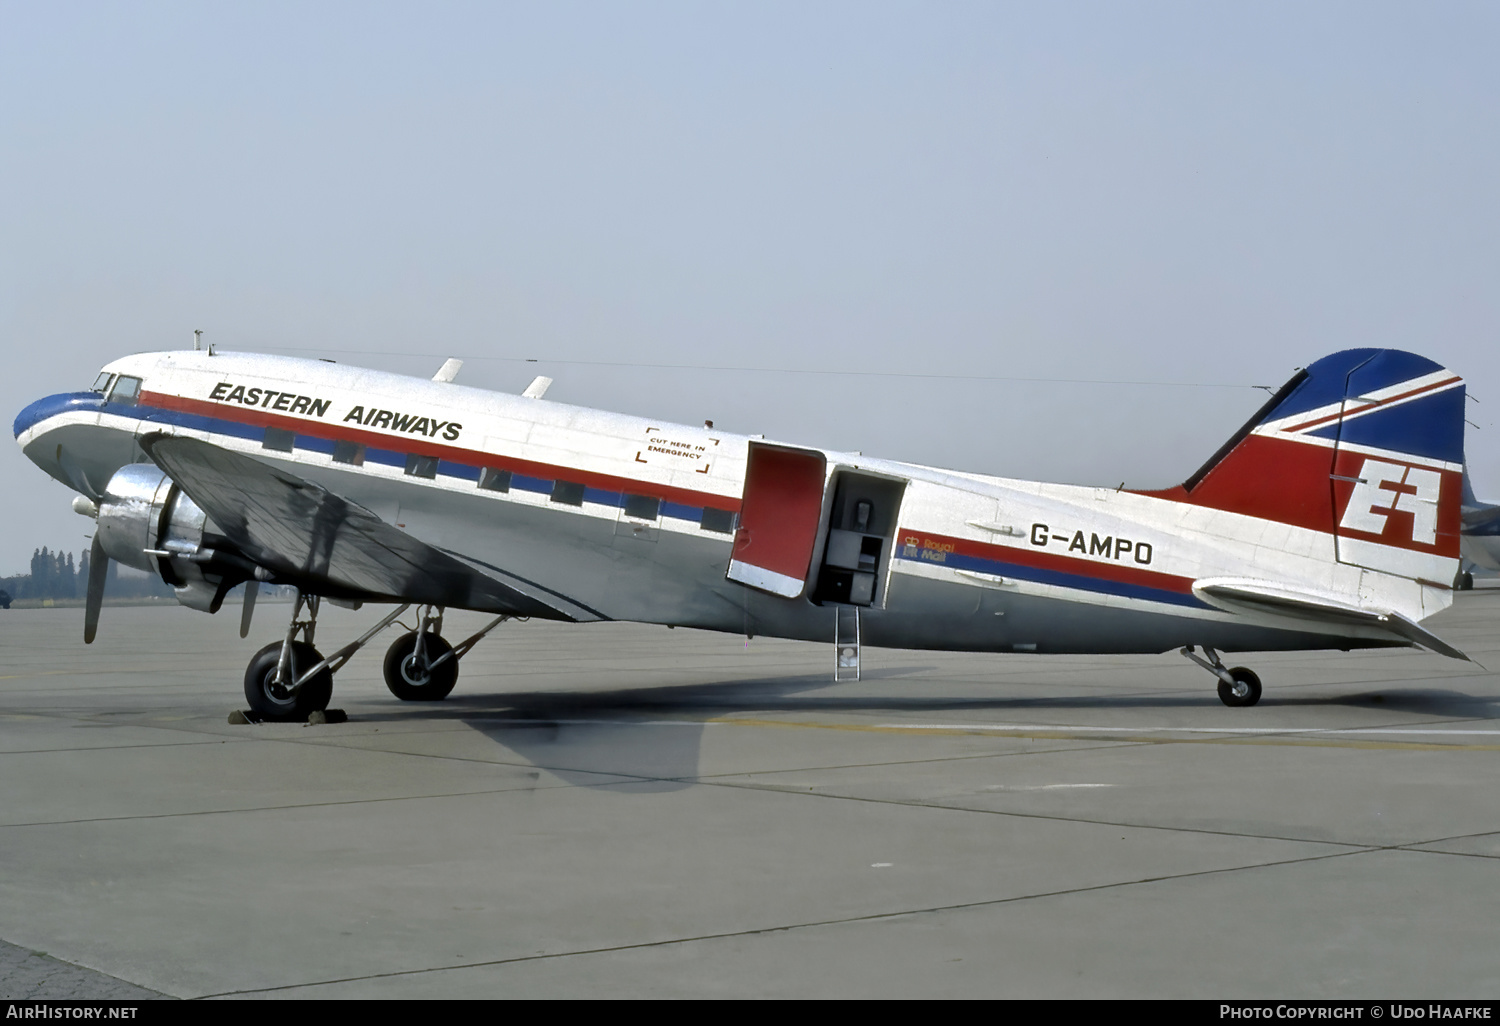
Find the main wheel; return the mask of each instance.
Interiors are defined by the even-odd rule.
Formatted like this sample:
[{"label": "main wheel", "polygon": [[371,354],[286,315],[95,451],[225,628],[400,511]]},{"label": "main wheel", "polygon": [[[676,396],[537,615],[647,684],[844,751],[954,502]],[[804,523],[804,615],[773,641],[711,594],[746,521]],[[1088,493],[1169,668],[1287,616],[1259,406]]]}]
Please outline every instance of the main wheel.
[{"label": "main wheel", "polygon": [[459,668],[458,659],[450,659],[435,667],[430,664],[452,651],[452,647],[439,635],[432,633],[426,635],[423,646],[426,665],[417,666],[416,655],[417,632],[410,632],[397,639],[388,650],[384,662],[384,679],[391,693],[403,701],[438,701],[446,698],[456,684]]},{"label": "main wheel", "polygon": [[1218,685],[1218,693],[1221,700],[1227,707],[1247,707],[1255,705],[1261,697],[1262,689],[1260,680],[1254,672],[1244,667],[1236,667],[1228,670],[1234,681],[1234,685],[1221,681]]},{"label": "main wheel", "polygon": [[[282,642],[275,642],[258,651],[250,662],[245,675],[245,696],[252,712],[266,720],[279,721],[305,720],[310,713],[327,708],[333,690],[333,673],[325,667],[293,693],[287,684],[280,684],[275,681],[275,674],[282,647]],[[323,660],[321,654],[312,646],[303,642],[292,642],[288,671],[293,682],[308,668]]]}]

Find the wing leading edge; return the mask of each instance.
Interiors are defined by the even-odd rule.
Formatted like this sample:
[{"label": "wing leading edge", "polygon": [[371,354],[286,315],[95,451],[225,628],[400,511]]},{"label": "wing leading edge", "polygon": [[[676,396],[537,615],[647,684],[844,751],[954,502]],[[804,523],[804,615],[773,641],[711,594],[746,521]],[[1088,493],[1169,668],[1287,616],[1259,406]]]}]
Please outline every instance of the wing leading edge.
[{"label": "wing leading edge", "polygon": [[596,618],[566,599],[524,582],[505,584],[383,522],[367,510],[314,483],[241,454],[196,439],[153,433],[139,439],[143,450],[207,513],[222,534],[248,558],[311,590],[366,599],[424,603],[516,615],[576,621]]}]

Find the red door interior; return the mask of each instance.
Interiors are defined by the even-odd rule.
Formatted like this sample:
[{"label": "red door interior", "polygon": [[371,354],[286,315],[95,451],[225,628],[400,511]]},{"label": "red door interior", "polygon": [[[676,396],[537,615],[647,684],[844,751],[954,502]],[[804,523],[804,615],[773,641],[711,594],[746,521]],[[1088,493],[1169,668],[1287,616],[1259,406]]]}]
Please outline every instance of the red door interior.
[{"label": "red door interior", "polygon": [[821,452],[750,442],[742,509],[727,578],[790,599],[803,594],[817,537],[822,508],[827,463]]}]

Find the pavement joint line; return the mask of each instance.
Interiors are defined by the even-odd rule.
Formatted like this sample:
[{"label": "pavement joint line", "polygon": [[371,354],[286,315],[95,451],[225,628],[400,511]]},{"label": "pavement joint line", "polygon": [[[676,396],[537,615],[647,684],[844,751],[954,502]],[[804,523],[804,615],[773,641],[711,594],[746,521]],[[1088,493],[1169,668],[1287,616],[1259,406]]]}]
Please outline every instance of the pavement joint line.
[{"label": "pavement joint line", "polygon": [[[1142,823],[1004,809],[987,809],[961,805],[949,805],[930,801],[902,800],[760,785],[751,783],[720,780],[700,781],[706,786],[759,790],[808,798],[818,798],[960,813],[1141,830],[1337,846],[1362,850],[1379,850],[1392,846],[1374,845],[1367,842],[1344,841],[1214,829],[1203,827]],[[1423,841],[1402,844],[1430,843]]]},{"label": "pavement joint line", "polygon": [[[634,774],[573,767],[552,767],[528,763],[515,764],[414,753],[417,757],[531,769],[552,773],[573,772],[625,779],[605,780],[594,786],[609,789],[644,783],[674,783],[731,788],[783,795],[792,795],[941,811],[1170,832],[1334,845],[1369,849],[1375,847],[1367,844],[1189,827],[1134,823],[1007,810],[984,809],[917,801],[901,801],[796,789],[708,778]],[[299,810],[313,808],[332,808],[407,801],[500,795],[533,790],[587,786],[563,781],[545,784],[419,795],[396,796],[225,809],[208,809],[178,812],[92,817],[83,819],[0,824],[0,829],[79,825]],[[819,772],[816,766],[799,772]]]},{"label": "pavement joint line", "polygon": [[1307,863],[1346,857],[1379,848],[1364,847],[1352,852],[1334,852],[1301,857],[1149,877],[1022,895],[788,924],[562,952],[536,954],[416,969],[401,970],[262,988],[251,988],[198,995],[198,1000],[283,991],[424,974],[671,946],[708,941],[881,921],[994,906],[1221,874]]},{"label": "pavement joint line", "polygon": [[[1408,846],[1402,846],[1400,850],[1409,850],[1418,854],[1436,854],[1464,858],[1500,859],[1500,854],[1493,854],[1478,852],[1462,852],[1439,849],[1430,849]],[[1438,844],[1443,842],[1417,842],[1425,844]]]},{"label": "pavement joint line", "polygon": [[31,975],[26,973],[16,974],[17,956],[27,961],[36,960],[50,967],[55,966],[67,974],[67,989],[96,989],[99,981],[107,981],[106,991],[115,989],[107,984],[119,985],[142,993],[125,996],[115,996],[79,998],[73,997],[24,997],[5,995],[4,999],[11,1003],[80,1002],[84,1004],[119,1003],[129,1000],[176,1000],[174,995],[139,984],[119,976],[64,959],[47,952],[35,950],[0,938],[0,962],[10,963],[3,968],[11,970],[12,982],[16,975]]},{"label": "pavement joint line", "polygon": [[[206,809],[189,811],[94,817],[80,819],[15,823],[0,823],[0,831],[12,829],[109,823],[285,811],[351,806],[432,799],[474,797],[546,789],[554,789],[582,786],[562,781],[554,783],[431,794],[395,796],[237,808]],[[606,787],[649,780],[667,781],[672,778],[642,778],[638,780],[607,781],[598,786]],[[617,777],[623,775],[596,771],[578,771],[595,773],[602,777]]]},{"label": "pavement joint line", "polygon": [[1441,839],[1398,845],[1355,846],[1354,850],[1199,871],[1002,898],[768,927],[638,943],[455,964],[331,979],[273,987],[236,990],[199,995],[197,1000],[274,992],[400,977],[653,948],[806,929],[880,921],[953,911],[957,911],[1155,883],[1190,879],[1195,877],[1307,863],[1374,852],[1411,850],[1415,853],[1492,858],[1497,856],[1411,849],[1409,845],[1441,843]]},{"label": "pavement joint line", "polygon": [[[597,786],[602,789],[645,783],[681,783],[913,808],[1136,829],[1345,846],[1363,850],[1403,850],[1452,838],[1387,845],[1190,827],[1148,824],[1010,810],[984,809],[911,800],[883,799],[729,780],[721,777],[776,773],[817,772],[848,767],[818,767],[696,777],[635,774],[578,767],[563,767],[529,763],[511,763],[423,753],[387,752],[383,753],[485,765],[532,769],[552,773],[585,773],[621,779],[601,781]],[[337,807],[440,798],[457,798],[504,794],[520,791],[587,786],[561,781],[554,783],[480,790],[225,809],[216,809],[65,820],[0,824],[0,829],[90,824]],[[918,762],[958,761],[1020,753],[981,753]],[[269,739],[342,748],[324,739],[275,739]],[[1457,837],[1483,836],[1490,831]],[[1124,743],[1099,747],[1123,747]]]},{"label": "pavement joint line", "polygon": [[[570,772],[630,778],[619,783],[659,782],[682,783],[709,783],[720,777],[745,775],[751,773],[810,772],[852,768],[935,763],[1016,755],[1032,755],[1052,752],[1089,751],[1125,747],[1139,743],[1126,739],[1093,739],[1104,743],[1075,748],[1056,748],[1019,752],[988,752],[921,759],[890,760],[883,762],[804,767],[784,770],[761,770],[690,776],[672,776],[637,774],[620,771],[609,771],[577,766],[563,766],[525,761],[485,759],[426,752],[410,752],[391,749],[371,749],[349,745],[327,737],[272,739],[325,747],[348,748],[368,752],[372,751],[429,759],[485,765],[499,765],[541,770],[556,774]],[[525,721],[543,726],[549,725],[547,721]],[[693,726],[698,721],[680,721]],[[612,783],[599,786],[616,786]],[[398,736],[407,736],[407,731]]]},{"label": "pavement joint line", "polygon": [[[1500,831],[1492,830],[1485,830],[1463,834],[1443,836],[1439,838],[1420,841],[1407,842],[1393,848],[1419,850],[1416,846],[1446,843],[1498,835]],[[1500,858],[1500,854],[1494,855],[1476,852],[1452,852],[1445,851],[1436,853],[1460,856],[1490,858]]]},{"label": "pavement joint line", "polygon": [[[1198,827],[1186,827],[1073,817],[1011,810],[980,809],[912,800],[888,799],[760,785],[747,781],[734,781],[700,777],[698,781],[704,785],[766,790],[781,793],[883,804],[1054,821],[1081,823],[1146,830],[1154,830],[1353,847],[1362,850],[1409,850],[1421,852],[1416,846],[1449,842],[1493,835],[1500,831],[1488,830],[1423,840],[1386,844],[1338,841],[1326,839],[1214,830]],[[1500,858],[1480,853],[1442,852],[1451,855]],[[816,768],[803,770],[768,771],[764,773],[817,772]],[[964,756],[957,759],[982,758],[986,756]]]},{"label": "pavement joint line", "polygon": [[[987,752],[919,759],[902,759],[868,763],[822,765],[787,769],[741,771],[693,776],[671,776],[634,774],[623,771],[609,771],[577,766],[561,766],[534,762],[476,758],[437,753],[404,751],[393,749],[371,749],[352,745],[327,737],[268,739],[323,747],[346,748],[364,752],[374,752],[461,763],[542,770],[551,773],[589,773],[603,776],[628,778],[597,785],[604,788],[629,783],[714,783],[718,778],[752,775],[770,775],[782,773],[831,771],[845,769],[924,764],[1077,751],[1094,751],[1128,747],[1137,743],[1126,739],[1093,739],[1104,743],[1072,748],[1047,748],[1027,751]],[[401,738],[420,732],[401,732]],[[371,735],[352,735],[365,738]]]},{"label": "pavement joint line", "polygon": [[[179,682],[165,682],[158,679],[154,679],[149,683],[125,685],[96,685],[73,687],[44,687],[4,689],[0,694],[4,696],[18,696],[38,694],[59,695],[103,694],[136,694],[171,689],[202,688],[201,680],[194,680]],[[133,673],[147,674],[153,671],[128,671],[119,671],[119,675],[129,675]],[[153,674],[154,678],[159,678],[162,674]]]},{"label": "pavement joint line", "polygon": [[104,752],[162,748],[178,748],[205,745],[235,743],[245,743],[253,739],[225,737],[217,740],[189,740],[144,744],[129,744],[18,750],[0,750],[0,756],[87,752]]}]

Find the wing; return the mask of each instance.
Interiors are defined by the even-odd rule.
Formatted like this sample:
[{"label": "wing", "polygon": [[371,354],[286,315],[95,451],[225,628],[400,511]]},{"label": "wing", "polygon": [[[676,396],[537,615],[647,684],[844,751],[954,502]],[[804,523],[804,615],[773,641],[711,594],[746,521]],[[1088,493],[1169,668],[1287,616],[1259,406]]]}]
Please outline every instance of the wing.
[{"label": "wing", "polygon": [[248,558],[312,592],[355,598],[425,603],[524,616],[572,620],[598,617],[528,581],[503,582],[385,523],[364,508],[298,476],[215,445],[194,439],[155,433],[141,438],[142,448],[213,521],[223,535]]},{"label": "wing", "polygon": [[1468,656],[1414,621],[1394,611],[1383,612],[1363,609],[1328,597],[1302,592],[1265,581],[1235,578],[1198,579],[1192,589],[1211,603],[1229,611],[1254,612],[1295,619],[1327,628],[1355,626],[1372,628],[1397,640],[1421,646],[1448,657],[1470,661]]}]

